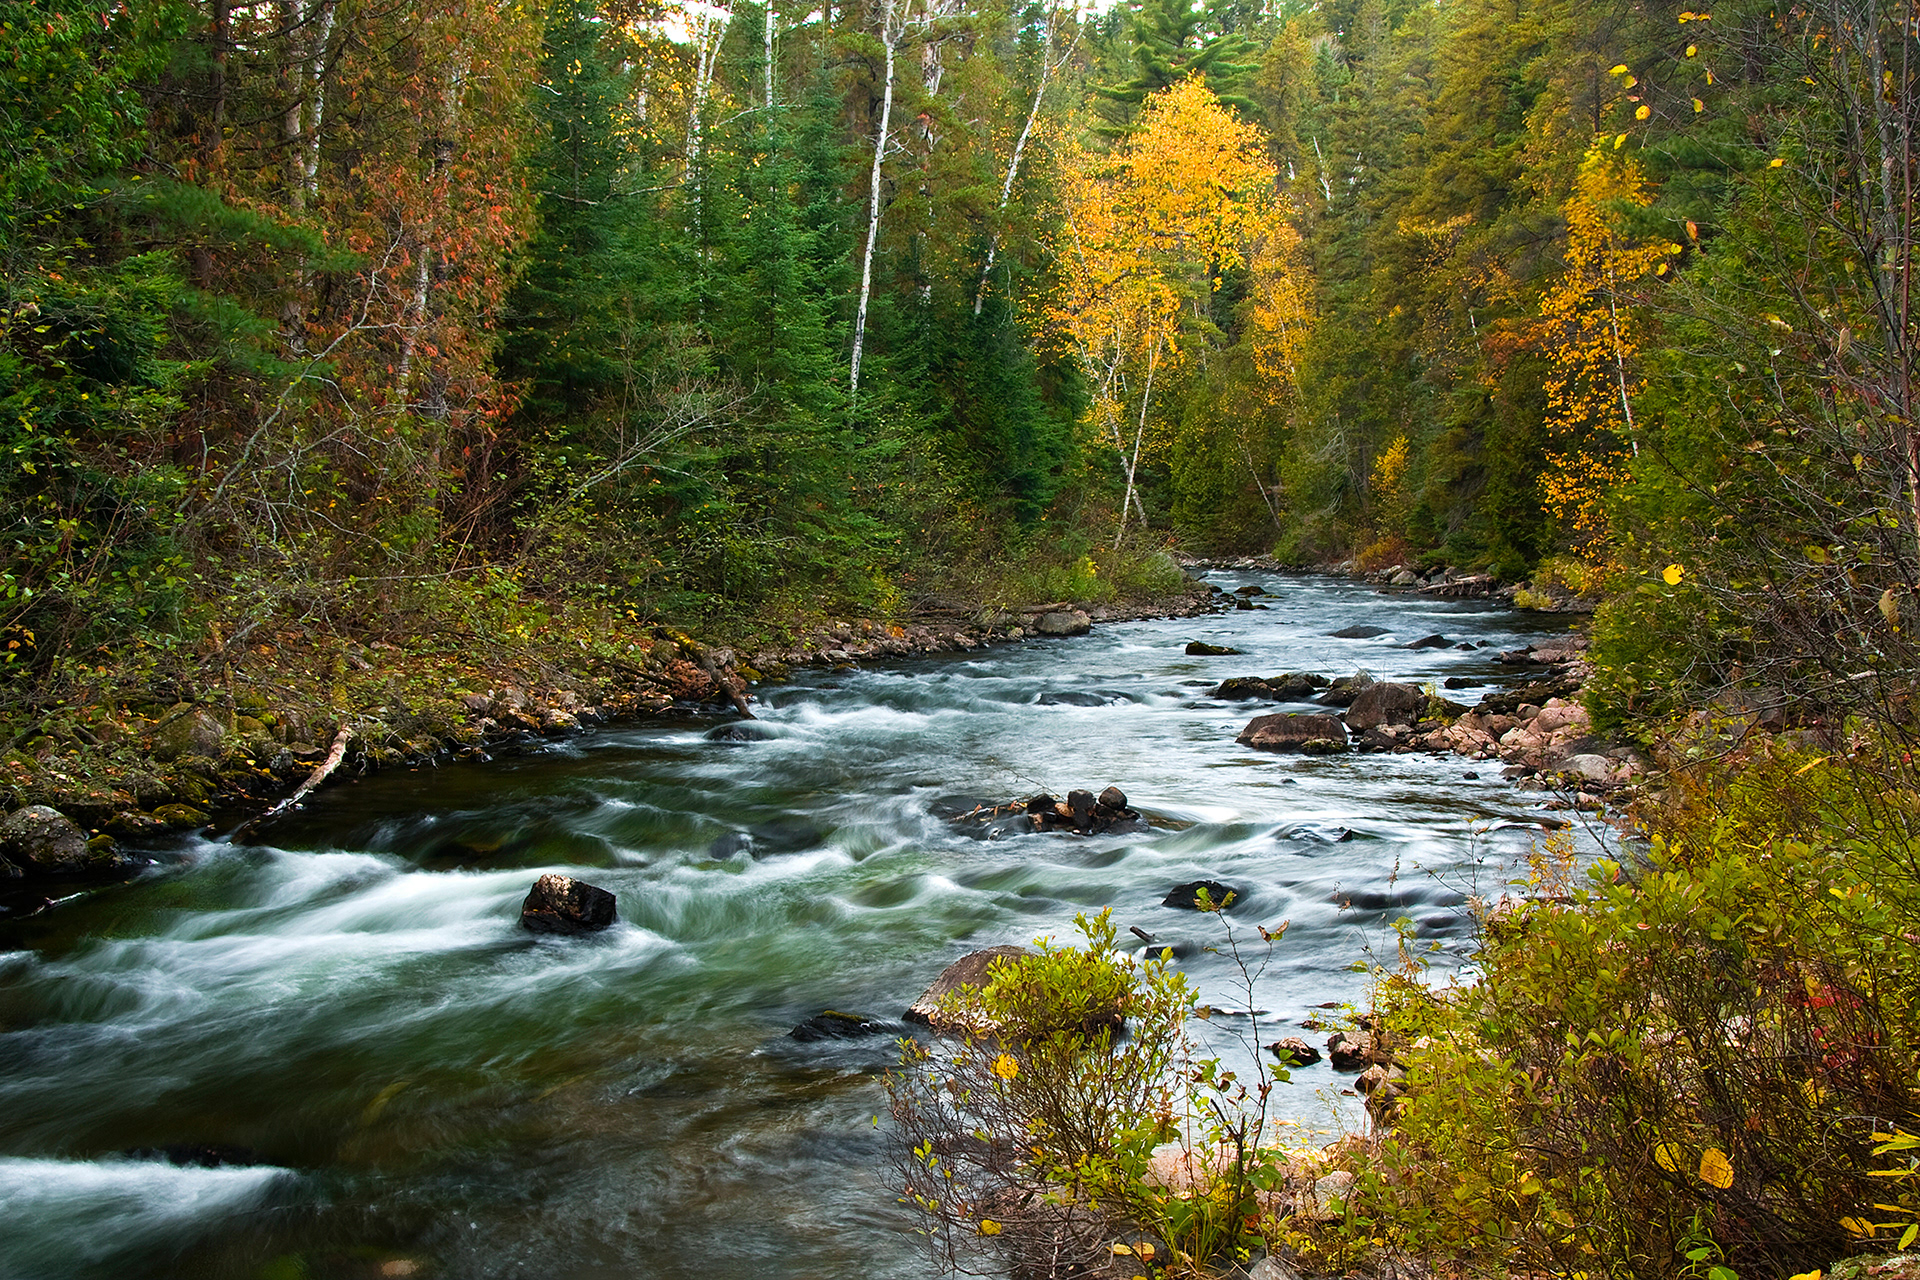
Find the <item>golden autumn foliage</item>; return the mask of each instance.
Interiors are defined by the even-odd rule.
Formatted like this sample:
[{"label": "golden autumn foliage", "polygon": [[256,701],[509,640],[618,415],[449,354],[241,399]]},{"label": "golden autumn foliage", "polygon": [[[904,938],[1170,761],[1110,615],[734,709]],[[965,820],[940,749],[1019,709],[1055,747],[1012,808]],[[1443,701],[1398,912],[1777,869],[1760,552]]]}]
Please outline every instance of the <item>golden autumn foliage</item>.
[{"label": "golden autumn foliage", "polygon": [[1148,98],[1136,130],[1108,157],[1081,151],[1069,154],[1064,182],[1066,229],[1062,290],[1047,320],[1081,360],[1094,390],[1089,415],[1098,433],[1121,452],[1129,477],[1120,526],[1124,534],[1127,505],[1136,503],[1134,480],[1141,457],[1155,434],[1153,384],[1216,331],[1210,318],[1211,300],[1225,273],[1244,270],[1250,278],[1248,322],[1256,365],[1277,390],[1291,379],[1294,355],[1307,327],[1308,309],[1298,263],[1299,242],[1277,190],[1277,176],[1257,129],[1236,119],[1197,77]]},{"label": "golden autumn foliage", "polygon": [[1653,199],[1637,163],[1596,142],[1589,150],[1564,210],[1568,225],[1565,273],[1541,298],[1537,335],[1551,356],[1545,424],[1552,440],[1542,481],[1548,509],[1564,524],[1576,549],[1596,563],[1605,558],[1608,529],[1605,495],[1625,482],[1634,448],[1632,402],[1638,387],[1629,367],[1636,349],[1635,322],[1620,293],[1648,273],[1661,272],[1677,245],[1635,243],[1617,230],[1609,208],[1619,205],[1646,206]]}]

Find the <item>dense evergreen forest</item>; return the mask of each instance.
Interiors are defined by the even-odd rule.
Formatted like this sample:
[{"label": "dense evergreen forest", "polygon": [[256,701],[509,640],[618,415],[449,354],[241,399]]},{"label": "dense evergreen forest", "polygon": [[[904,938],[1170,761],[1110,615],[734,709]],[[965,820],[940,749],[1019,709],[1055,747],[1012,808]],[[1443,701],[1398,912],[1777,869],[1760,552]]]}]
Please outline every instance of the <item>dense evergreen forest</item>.
[{"label": "dense evergreen forest", "polygon": [[[344,724],[360,642],[470,656],[487,646],[592,646],[679,626],[716,638],[1174,589],[1169,549],[1298,565],[1473,570],[1595,608],[1586,701],[1596,732],[1633,736],[1666,774],[1639,814],[1646,864],[1577,877],[1568,846],[1543,847],[1524,908],[1488,928],[1474,995],[1435,999],[1414,970],[1383,975],[1374,1030],[1395,1035],[1416,1078],[1394,1138],[1355,1160],[1337,1223],[1292,1242],[1329,1271],[1419,1254],[1453,1274],[1783,1276],[1918,1235],[1920,884],[1912,635],[1920,603],[1920,456],[1912,279],[1920,113],[1920,17],[1910,0],[1731,0],[1710,10],[1581,0],[1135,0],[1090,12],[1049,0],[905,0],[664,8],[652,0],[0,0],[0,655],[1,758],[17,783],[58,750],[115,746],[116,706],[194,701],[194,679],[226,680],[228,724],[242,656],[268,685],[313,675]],[[1186,1260],[1245,1258],[1251,1164]]]},{"label": "dense evergreen forest", "polygon": [[[1772,661],[1844,675],[1897,630],[1911,571],[1916,482],[1909,288],[1915,100],[1911,11],[1882,3],[1692,10],[1620,5],[1143,3],[1084,14],[1058,5],[909,0],[813,10],[419,4],[7,1],[0,344],[8,533],[3,627],[12,693],[40,700],[129,648],[233,647],[265,626],[371,631],[515,600],[705,626],[826,614],[890,616],[945,593],[1050,597],[1140,585],[1129,551],[1272,552],[1288,564],[1453,565],[1625,602],[1603,618],[1603,720],[1746,680]],[[1804,642],[1839,630],[1845,652],[1829,663]]]}]

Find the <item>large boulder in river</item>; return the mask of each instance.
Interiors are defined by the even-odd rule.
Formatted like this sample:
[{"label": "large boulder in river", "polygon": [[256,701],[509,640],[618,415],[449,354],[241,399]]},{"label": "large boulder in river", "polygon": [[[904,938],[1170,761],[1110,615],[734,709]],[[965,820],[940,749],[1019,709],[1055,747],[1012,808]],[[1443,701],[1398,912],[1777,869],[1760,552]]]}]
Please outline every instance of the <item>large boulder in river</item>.
[{"label": "large boulder in river", "polygon": [[1282,714],[1255,717],[1236,738],[1237,743],[1261,750],[1325,754],[1346,751],[1347,734],[1339,719],[1329,715]]},{"label": "large boulder in river", "polygon": [[1170,890],[1163,899],[1162,906],[1194,910],[1201,909],[1201,894],[1205,893],[1210,909],[1221,910],[1240,901],[1245,896],[1240,890],[1224,883],[1210,880],[1200,880],[1179,885]]},{"label": "large boulder in river", "polygon": [[1243,651],[1231,647],[1218,645],[1196,640],[1188,643],[1184,649],[1187,656],[1239,656]]},{"label": "large boulder in river", "polygon": [[1390,628],[1362,624],[1350,626],[1327,634],[1332,638],[1353,639],[1369,639],[1389,634]]},{"label": "large boulder in river", "polygon": [[523,903],[521,921],[524,927],[536,933],[575,935],[605,930],[615,921],[615,894],[570,877],[551,873],[540,877]]},{"label": "large boulder in river", "polygon": [[21,809],[0,822],[0,863],[9,863],[28,874],[50,875],[83,873],[90,869],[87,835],[79,826],[59,811],[44,805],[31,805]]},{"label": "large boulder in river", "polygon": [[1023,947],[1003,945],[972,952],[951,963],[904,1013],[904,1019],[941,1029],[959,1030],[966,1029],[942,1009],[942,1005],[954,992],[985,986],[994,963],[1034,954]]},{"label": "large boulder in river", "polygon": [[1426,701],[1426,694],[1416,685],[1392,682],[1376,681],[1359,692],[1348,709],[1346,723],[1349,730],[1360,731],[1386,726],[1410,726],[1419,718]]},{"label": "large boulder in river", "polygon": [[1075,636],[1087,633],[1092,626],[1091,617],[1082,610],[1073,609],[1049,612],[1042,615],[1035,621],[1034,628],[1037,633],[1044,636]]}]

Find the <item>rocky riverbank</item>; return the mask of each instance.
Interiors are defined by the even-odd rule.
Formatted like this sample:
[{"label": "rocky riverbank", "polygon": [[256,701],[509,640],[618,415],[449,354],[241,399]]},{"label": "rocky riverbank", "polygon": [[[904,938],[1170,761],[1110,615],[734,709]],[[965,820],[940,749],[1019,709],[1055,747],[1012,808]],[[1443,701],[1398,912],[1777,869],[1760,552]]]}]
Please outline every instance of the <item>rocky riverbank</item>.
[{"label": "rocky riverbank", "polygon": [[1187,616],[1234,607],[1211,588],[1192,581],[1177,595],[1125,603],[1059,601],[994,610],[934,609],[897,623],[851,620],[804,629],[782,643],[745,651],[709,645],[670,627],[616,626],[590,634],[545,634],[518,646],[366,643],[282,631],[255,643],[214,647],[192,671],[29,724],[0,756],[0,917],[34,913],[77,886],[136,873],[146,862],[128,849],[172,831],[218,825],[250,839],[273,804],[335,777],[532,750],[547,741],[637,719],[750,714],[751,686],[799,667],[982,649],[1034,636],[1078,635],[1101,623],[1157,616]]}]

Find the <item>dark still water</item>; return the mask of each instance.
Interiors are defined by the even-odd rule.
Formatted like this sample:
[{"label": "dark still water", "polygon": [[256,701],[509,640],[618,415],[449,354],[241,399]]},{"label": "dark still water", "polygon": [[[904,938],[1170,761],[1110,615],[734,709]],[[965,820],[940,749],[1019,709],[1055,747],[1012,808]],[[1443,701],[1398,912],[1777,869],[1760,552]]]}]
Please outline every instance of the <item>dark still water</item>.
[{"label": "dark still water", "polygon": [[[1222,677],[1296,670],[1425,681],[1460,675],[1507,679],[1493,655],[1565,624],[1326,579],[1223,573],[1215,581],[1275,591],[1268,611],[1107,626],[1088,637],[806,676],[760,690],[763,740],[717,741],[703,724],[606,731],[517,761],[375,776],[327,789],[256,848],[194,842],[148,876],[13,929],[0,968],[0,1277],[719,1277],[919,1277],[933,1274],[893,1201],[876,1126],[890,1039],[802,1044],[785,1033],[827,1007],[892,1018],[964,950],[1071,933],[1074,913],[1102,908],[1166,940],[1217,941],[1216,922],[1159,905],[1169,887],[1204,876],[1245,888],[1239,924],[1293,922],[1255,992],[1265,1040],[1289,1033],[1322,1002],[1363,996],[1355,961],[1393,956],[1392,921],[1407,916],[1446,968],[1465,950],[1464,895],[1494,889],[1537,832],[1536,796],[1510,791],[1493,766],[1421,756],[1277,757],[1242,750],[1232,738],[1265,705],[1213,702],[1205,694]],[[974,839],[940,817],[943,798],[1003,799],[1117,783],[1158,825],[1129,836]],[[592,939],[533,938],[518,926],[519,901],[545,870],[571,871],[619,894],[620,924]],[[1283,1104],[1307,1134],[1362,1118],[1322,1065],[1297,1072]],[[1206,1000],[1244,1008],[1230,964],[1203,951],[1182,962]],[[183,1167],[126,1153],[184,1145],[245,1149],[260,1164]],[[1471,651],[1397,647],[1432,632],[1491,646]],[[1246,650],[1242,657],[1185,657],[1195,637]],[[1360,622],[1392,631],[1362,642],[1324,634]]]}]

